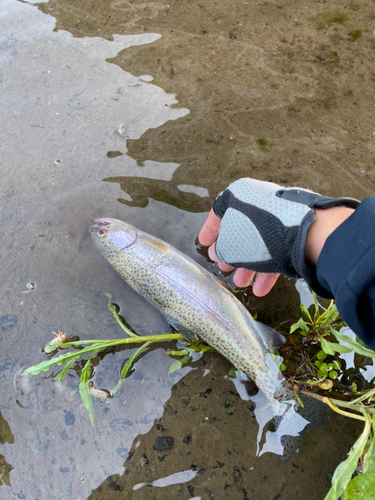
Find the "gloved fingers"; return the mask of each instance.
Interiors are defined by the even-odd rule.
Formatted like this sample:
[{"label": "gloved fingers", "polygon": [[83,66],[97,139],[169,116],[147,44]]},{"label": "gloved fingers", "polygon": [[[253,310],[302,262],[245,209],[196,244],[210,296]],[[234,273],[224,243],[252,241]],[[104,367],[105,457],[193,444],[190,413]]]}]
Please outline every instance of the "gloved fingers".
[{"label": "gloved fingers", "polygon": [[229,272],[233,270],[234,268],[233,266],[229,266],[229,265],[225,263],[220,261],[216,254],[215,248],[215,244],[213,244],[209,247],[208,251],[208,255],[211,260],[218,263],[218,266],[221,271],[225,272]]},{"label": "gloved fingers", "polygon": [[200,243],[204,246],[209,246],[213,244],[217,239],[220,227],[221,221],[214,212],[212,208],[199,234],[198,239]]},{"label": "gloved fingers", "polygon": [[270,290],[272,289],[280,275],[279,273],[259,273],[255,281],[253,288],[253,292],[255,296],[262,297],[269,293]]}]

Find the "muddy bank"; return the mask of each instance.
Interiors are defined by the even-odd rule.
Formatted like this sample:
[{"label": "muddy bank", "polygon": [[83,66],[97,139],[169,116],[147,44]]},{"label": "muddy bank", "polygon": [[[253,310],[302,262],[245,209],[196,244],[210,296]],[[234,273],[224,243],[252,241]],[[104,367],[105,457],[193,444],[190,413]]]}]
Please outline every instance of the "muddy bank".
[{"label": "muddy bank", "polygon": [[[160,33],[163,37],[154,44],[127,49],[107,60],[136,75],[151,74],[155,84],[176,95],[180,106],[189,108],[191,114],[181,119],[147,131],[140,139],[127,141],[128,152],[141,166],[145,160],[180,163],[170,182],[116,176],[107,179],[118,184],[132,197],[121,201],[134,206],[146,206],[148,197],[163,201],[190,211],[208,210],[216,194],[231,181],[242,176],[251,176],[288,185],[299,185],[330,195],[346,195],[362,198],[375,192],[375,142],[372,103],[374,92],[375,24],[374,1],[368,0],[359,3],[349,2],[292,1],[244,2],[191,1],[129,2],[114,1],[96,3],[73,0],[52,0],[37,7],[56,18],[56,30],[69,30],[75,37],[100,36],[111,40],[114,34],[150,32]],[[205,198],[183,192],[177,187],[191,184],[208,189],[209,197]],[[112,160],[121,165],[121,156]]]}]

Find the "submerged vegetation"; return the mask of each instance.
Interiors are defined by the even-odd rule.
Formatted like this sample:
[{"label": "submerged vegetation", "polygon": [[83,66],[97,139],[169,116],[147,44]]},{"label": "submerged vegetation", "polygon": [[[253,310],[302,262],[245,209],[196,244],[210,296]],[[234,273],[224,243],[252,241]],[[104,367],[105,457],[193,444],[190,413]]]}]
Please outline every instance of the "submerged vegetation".
[{"label": "submerged vegetation", "polygon": [[[301,304],[302,317],[285,332],[288,342],[280,349],[284,360],[280,368],[293,387],[297,397],[299,393],[318,399],[336,412],[349,418],[353,418],[364,422],[363,432],[354,444],[346,460],[337,467],[332,479],[332,486],[324,500],[355,500],[361,498],[375,498],[372,492],[375,488],[375,384],[371,383],[359,386],[354,377],[347,376],[345,361],[339,358],[340,354],[354,353],[356,357],[362,358],[362,364],[371,364],[375,356],[375,352],[367,348],[357,339],[349,336],[341,331],[345,325],[332,301],[325,311],[320,307],[315,293],[313,310],[309,310]],[[82,358],[83,362],[79,383],[79,392],[90,417],[90,421],[94,426],[94,412],[91,396],[107,399],[112,398],[119,389],[130,371],[135,360],[154,343],[177,341],[184,346],[180,350],[166,350],[167,355],[178,357],[170,366],[169,373],[179,370],[198,353],[215,350],[197,338],[188,341],[181,334],[172,333],[150,336],[139,336],[126,325],[124,320],[119,314],[118,306],[111,302],[111,294],[103,293],[108,299],[108,306],[116,321],[129,337],[112,340],[90,340],[69,342],[66,334],[60,333],[43,349],[47,354],[55,353],[57,349],[74,348],[70,352],[55,356],[25,370],[22,375],[36,375],[57,366],[63,367],[54,378],[60,383],[70,368]],[[112,390],[96,389],[90,381],[92,374],[92,359],[101,351],[117,346],[136,344],[142,344],[130,357],[122,368],[118,382]]]}]

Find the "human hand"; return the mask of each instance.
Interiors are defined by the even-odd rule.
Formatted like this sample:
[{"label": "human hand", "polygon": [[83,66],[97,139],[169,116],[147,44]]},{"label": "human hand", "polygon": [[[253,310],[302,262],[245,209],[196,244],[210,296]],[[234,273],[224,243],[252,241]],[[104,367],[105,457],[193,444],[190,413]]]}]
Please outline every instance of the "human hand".
[{"label": "human hand", "polygon": [[[224,272],[229,272],[236,268],[219,260],[216,254],[215,247],[215,243],[219,233],[221,221],[215,214],[212,208],[198,236],[199,243],[209,247],[208,252],[210,259],[218,263],[218,267]],[[253,287],[253,291],[254,295],[261,297],[267,294],[272,288],[276,282],[280,274],[278,273],[259,273]],[[255,271],[243,268],[237,268],[233,276],[233,282],[237,287],[244,288],[253,283],[256,273]]]},{"label": "human hand", "polygon": [[[247,286],[254,278],[256,272],[260,273],[254,286],[254,293],[259,296],[265,295],[275,283],[280,273],[292,277],[305,279],[312,289],[324,296],[325,290],[316,279],[315,264],[326,239],[341,222],[350,215],[358,205],[359,201],[349,198],[328,198],[313,192],[296,188],[283,188],[273,183],[258,181],[253,179],[245,178],[232,183],[227,189],[216,198],[213,208],[199,235],[199,242],[210,247],[208,256],[219,263],[219,268],[224,271],[229,271],[236,267],[234,282],[237,286]],[[330,214],[334,214],[334,223]]]}]

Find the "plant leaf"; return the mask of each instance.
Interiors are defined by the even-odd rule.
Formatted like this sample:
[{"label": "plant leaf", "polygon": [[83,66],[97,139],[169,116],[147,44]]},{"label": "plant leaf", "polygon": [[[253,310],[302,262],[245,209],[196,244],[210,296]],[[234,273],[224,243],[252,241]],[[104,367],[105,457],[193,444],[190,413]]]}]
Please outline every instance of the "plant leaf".
[{"label": "plant leaf", "polygon": [[133,337],[137,337],[138,335],[133,332],[128,328],[125,326],[118,313],[115,304],[111,303],[112,297],[112,295],[106,292],[105,292],[101,294],[105,296],[109,299],[108,303],[108,307],[109,309],[112,313],[116,321],[120,326],[129,336]]},{"label": "plant leaf", "polygon": [[80,352],[79,354],[78,352],[76,357],[72,357],[68,362],[66,362],[65,366],[64,366],[59,380],[55,378],[56,381],[60,383],[61,383],[65,375],[68,370],[72,365],[81,355]]},{"label": "plant leaf", "polygon": [[94,351],[89,358],[83,368],[82,371],[79,383],[79,392],[81,396],[82,401],[85,407],[88,412],[92,427],[94,427],[94,412],[90,392],[88,385],[90,374],[90,366],[92,357],[99,351]]},{"label": "plant leaf", "polygon": [[199,350],[200,353],[203,353],[209,351],[214,351],[216,350],[212,347],[208,345],[204,345],[200,344],[200,346],[202,346]]},{"label": "plant leaf", "polygon": [[327,311],[321,316],[321,320],[323,320],[321,324],[323,326],[328,323],[332,323],[337,320],[338,316],[339,318],[339,313],[337,310],[336,306],[332,307],[329,311]]},{"label": "plant leaf", "polygon": [[108,343],[106,340],[104,344],[97,343],[93,346],[90,346],[79,351],[79,355],[77,356],[78,353],[75,351],[64,354],[61,355],[42,362],[27,369],[22,373],[22,376],[32,375],[36,375],[44,371],[48,371],[52,366],[64,364],[67,360],[73,357],[81,357],[86,353],[95,350],[100,350],[107,347]]},{"label": "plant leaf", "polygon": [[183,349],[185,350],[181,350],[173,351],[175,350],[167,351],[166,350],[166,354],[173,356],[184,356],[188,353],[188,349]]},{"label": "plant leaf", "polygon": [[296,392],[295,394],[294,394],[298,402],[303,409],[305,407],[301,399]]},{"label": "plant leaf", "polygon": [[335,351],[331,347],[333,344],[327,341],[323,338],[321,338],[320,341],[321,343],[321,347],[324,352],[329,355],[333,355]]},{"label": "plant leaf", "polygon": [[352,351],[353,350],[348,347],[340,344],[328,342],[324,338],[320,338],[322,350],[328,355],[332,355],[336,352],[344,353],[348,353]]},{"label": "plant leaf", "polygon": [[121,370],[120,379],[116,386],[110,392],[111,397],[113,397],[116,392],[118,391],[127,375],[133,363],[136,358],[140,354],[142,350],[146,349],[152,342],[150,341],[144,344],[134,352]]},{"label": "plant leaf", "polygon": [[48,354],[56,350],[57,346],[58,347],[62,349],[66,349],[73,346],[74,347],[78,347],[85,344],[98,344],[108,342],[112,342],[109,340],[82,340],[84,341],[79,341],[60,343],[49,344],[44,347],[44,352]]},{"label": "plant leaf", "polygon": [[23,372],[21,376],[36,375],[44,371],[48,371],[52,366],[57,365],[61,365],[65,363],[69,359],[78,353],[69,353],[62,355],[53,358],[49,360],[44,361],[36,365],[30,367]]},{"label": "plant leaf", "polygon": [[190,355],[188,355],[186,356],[180,360],[177,360],[173,363],[172,364],[169,369],[169,374],[170,374],[180,369],[189,361],[190,357]]},{"label": "plant leaf", "polygon": [[171,365],[169,369],[169,374],[170,374],[182,368],[182,362],[179,360],[175,360]]},{"label": "plant leaf", "polygon": [[348,336],[342,333],[335,330],[331,327],[330,326],[330,330],[332,334],[336,337],[339,342],[343,342],[348,343],[352,350],[353,350],[359,354],[365,356],[373,358],[375,358],[375,352],[372,350],[368,348],[363,346],[356,341],[352,339]]},{"label": "plant leaf", "polygon": [[309,312],[306,307],[302,304],[301,304],[300,308],[303,315],[312,323],[313,323],[313,321]]},{"label": "plant leaf", "polygon": [[[375,472],[375,439],[374,434],[372,434],[372,438],[368,449],[365,455],[364,461],[362,469],[364,474],[366,474],[366,472],[370,470],[370,471]],[[374,428],[375,420],[373,417],[372,424],[373,430],[374,432]]]},{"label": "plant leaf", "polygon": [[358,499],[375,500],[375,468],[373,463],[372,467],[364,473],[357,476],[350,481],[343,495],[343,500],[360,500]]},{"label": "plant leaf", "polygon": [[180,360],[182,365],[184,365],[189,361],[190,357],[190,355],[186,356]]},{"label": "plant leaf", "polygon": [[309,330],[309,328],[305,322],[302,318],[300,318],[297,323],[293,324],[290,328],[290,333],[293,333],[295,330],[300,329],[307,333]]},{"label": "plant leaf", "polygon": [[358,460],[362,454],[370,434],[371,426],[371,418],[365,410],[361,410],[365,418],[365,425],[362,433],[355,443],[346,460],[337,467],[332,478],[332,485],[324,500],[337,500],[343,493],[351,478],[353,473],[356,469]]},{"label": "plant leaf", "polygon": [[319,317],[319,313],[320,313],[319,307],[317,302],[317,298],[315,292],[311,292],[313,293],[314,307],[314,325]]}]

